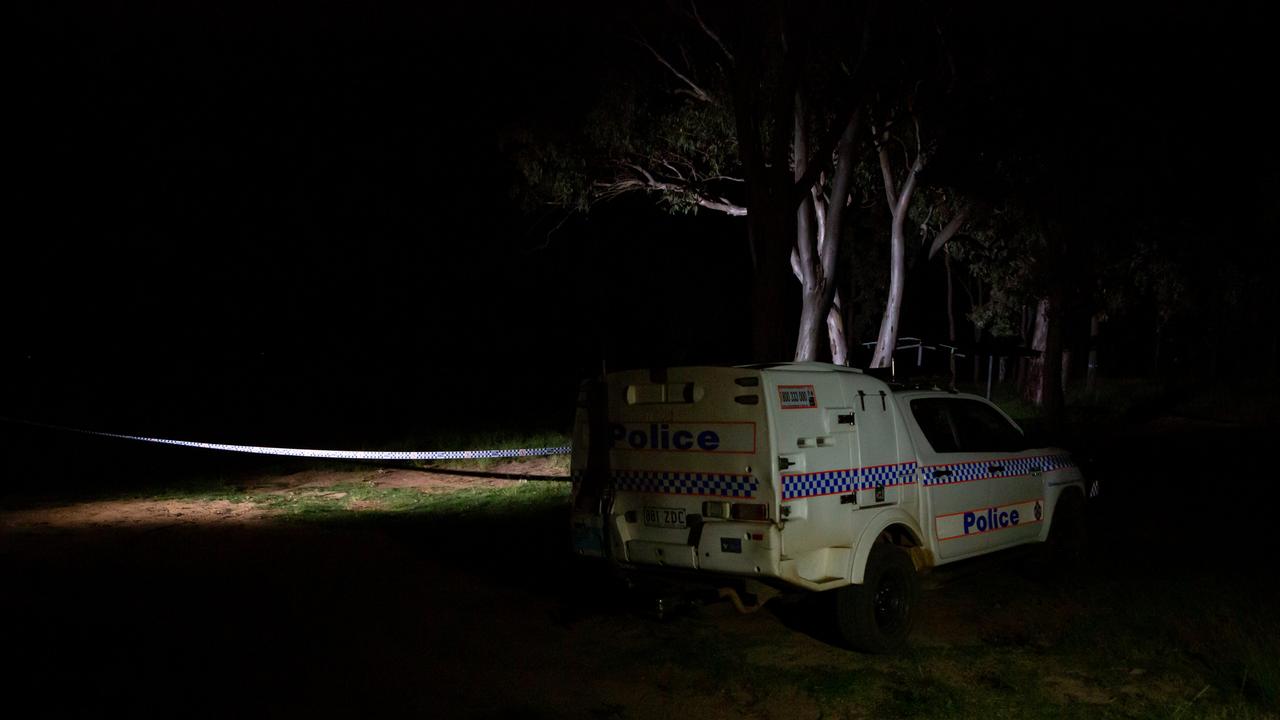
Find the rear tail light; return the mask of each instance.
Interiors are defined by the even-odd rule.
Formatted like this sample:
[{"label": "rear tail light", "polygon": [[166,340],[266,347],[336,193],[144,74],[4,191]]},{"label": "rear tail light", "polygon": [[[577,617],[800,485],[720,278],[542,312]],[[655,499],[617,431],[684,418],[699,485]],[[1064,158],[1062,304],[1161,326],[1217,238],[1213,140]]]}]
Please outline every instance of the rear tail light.
[{"label": "rear tail light", "polygon": [[748,503],[734,503],[731,507],[731,517],[736,520],[763,521],[768,519],[768,507],[766,504]]}]

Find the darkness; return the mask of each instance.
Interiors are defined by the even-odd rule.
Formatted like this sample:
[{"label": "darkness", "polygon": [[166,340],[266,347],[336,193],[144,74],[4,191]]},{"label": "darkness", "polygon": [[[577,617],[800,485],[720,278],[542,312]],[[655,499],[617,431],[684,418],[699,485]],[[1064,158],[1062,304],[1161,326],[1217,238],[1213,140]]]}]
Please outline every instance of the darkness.
[{"label": "darkness", "polygon": [[[550,8],[506,4],[490,9],[393,3],[168,4],[26,3],[16,7],[7,170],[10,227],[4,287],[3,415],[157,433],[199,432],[238,440],[390,438],[442,422],[503,419],[565,428],[575,382],[606,367],[749,361],[749,261],[744,222],[710,213],[674,217],[642,195],[598,206],[588,215],[528,206],[504,144],[513,131],[551,123],[571,133],[615,67],[645,59],[625,40],[632,22],[653,9],[571,2]],[[1073,4],[1036,9],[1013,5],[959,23],[979,39],[956,51],[979,100],[955,113],[956,146],[1058,148],[1057,164],[1039,171],[1098,199],[1078,233],[1100,244],[1151,223],[1176,226],[1180,238],[1213,237],[1251,273],[1276,257],[1273,247],[1249,258],[1254,240],[1275,234],[1260,211],[1275,188],[1275,141],[1257,13],[1193,5],[1121,11]],[[938,264],[913,269],[902,333],[937,338],[943,333]],[[1122,344],[1110,348],[1116,374],[1144,373],[1146,351]],[[1151,324],[1154,310],[1138,305],[1114,322],[1116,339]],[[1014,105],[1020,112],[992,116],[983,97]],[[1203,322],[1181,328],[1190,355]],[[945,153],[932,172],[947,174]]]},{"label": "darkness", "polygon": [[512,196],[512,172],[503,159],[499,133],[528,112],[570,101],[592,74],[582,69],[593,47],[590,13],[567,6],[548,18],[510,7],[492,17],[465,10],[390,4],[358,12],[343,6],[33,6],[24,8],[16,140],[11,144],[14,227],[6,293],[5,391],[10,415],[120,427],[141,423],[161,432],[191,424],[226,438],[308,422],[307,433],[403,434],[408,427],[439,422],[447,407],[476,411],[476,395],[527,417],[563,430],[577,381],[609,360],[733,360],[742,349],[723,347],[746,326],[732,278],[748,259],[732,227],[713,218],[673,219],[646,203],[626,202],[584,219],[522,210]]}]

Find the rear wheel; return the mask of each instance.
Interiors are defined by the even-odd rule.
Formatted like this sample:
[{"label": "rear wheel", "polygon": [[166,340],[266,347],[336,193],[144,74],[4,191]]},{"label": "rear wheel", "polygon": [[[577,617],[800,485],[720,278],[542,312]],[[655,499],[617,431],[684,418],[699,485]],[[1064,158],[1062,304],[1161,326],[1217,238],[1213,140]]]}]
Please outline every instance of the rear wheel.
[{"label": "rear wheel", "polygon": [[919,596],[919,579],[912,561],[905,549],[885,543],[874,546],[869,556],[862,584],[848,586],[837,591],[836,604],[836,623],[841,636],[852,648],[865,652],[881,654],[893,653],[905,648],[907,639],[914,624]]}]

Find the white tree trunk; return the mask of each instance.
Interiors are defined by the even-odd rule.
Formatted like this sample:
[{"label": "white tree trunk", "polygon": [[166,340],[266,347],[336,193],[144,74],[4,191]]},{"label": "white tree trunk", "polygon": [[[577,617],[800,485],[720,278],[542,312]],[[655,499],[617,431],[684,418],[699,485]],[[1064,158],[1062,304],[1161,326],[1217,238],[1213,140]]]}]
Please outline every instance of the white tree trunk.
[{"label": "white tree trunk", "polygon": [[905,262],[905,220],[915,187],[918,175],[923,166],[923,158],[918,155],[908,172],[906,180],[900,190],[895,189],[887,145],[882,143],[880,151],[880,161],[886,194],[892,216],[891,230],[890,279],[888,296],[871,365],[877,369],[890,366],[896,348],[902,300],[904,292],[906,271]]},{"label": "white tree trunk", "polygon": [[877,342],[871,365],[876,368],[889,367],[896,348],[901,307],[905,284],[905,239],[899,229],[896,217],[893,231],[891,232],[890,283],[885,309],[877,338]]},{"label": "white tree trunk", "polygon": [[[794,358],[797,362],[817,360],[823,335],[831,336],[831,314],[836,291],[836,266],[845,210],[848,204],[853,172],[853,148],[859,118],[856,112],[848,121],[835,151],[836,160],[830,178],[830,197],[825,197],[824,181],[820,178],[797,210],[796,246],[792,256],[792,269],[802,287],[802,308]],[[795,155],[794,175],[798,180],[806,174],[805,158],[808,152],[801,99],[797,94],[793,148]]]},{"label": "white tree trunk", "polygon": [[837,365],[848,366],[849,362],[847,337],[845,331],[843,305],[838,290],[827,316],[827,329],[833,363]]}]

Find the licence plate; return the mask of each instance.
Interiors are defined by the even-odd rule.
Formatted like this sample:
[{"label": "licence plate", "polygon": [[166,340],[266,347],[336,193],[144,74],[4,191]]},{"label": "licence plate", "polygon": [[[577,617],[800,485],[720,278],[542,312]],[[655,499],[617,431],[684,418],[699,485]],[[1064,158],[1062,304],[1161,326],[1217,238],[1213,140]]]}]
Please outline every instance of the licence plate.
[{"label": "licence plate", "polygon": [[682,529],[687,527],[686,520],[686,513],[685,509],[654,507],[644,507],[644,524],[649,527]]}]

